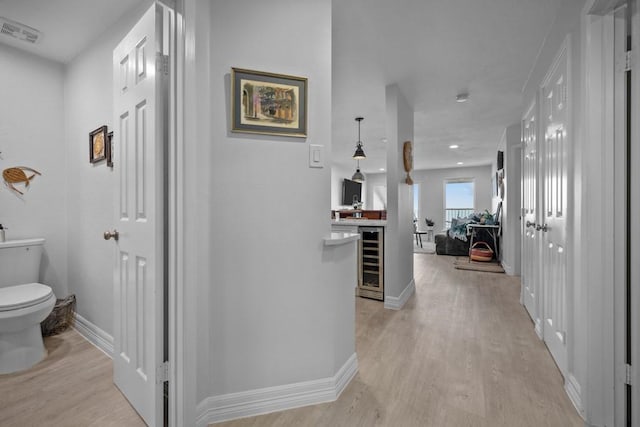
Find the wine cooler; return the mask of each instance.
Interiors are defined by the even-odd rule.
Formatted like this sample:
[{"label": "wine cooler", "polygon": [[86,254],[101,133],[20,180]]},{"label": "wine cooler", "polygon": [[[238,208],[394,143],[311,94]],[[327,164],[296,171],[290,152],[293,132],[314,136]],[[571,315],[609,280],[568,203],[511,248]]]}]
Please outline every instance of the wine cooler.
[{"label": "wine cooler", "polygon": [[358,296],[379,300],[384,300],[384,234],[384,227],[359,227],[360,237],[359,265]]}]

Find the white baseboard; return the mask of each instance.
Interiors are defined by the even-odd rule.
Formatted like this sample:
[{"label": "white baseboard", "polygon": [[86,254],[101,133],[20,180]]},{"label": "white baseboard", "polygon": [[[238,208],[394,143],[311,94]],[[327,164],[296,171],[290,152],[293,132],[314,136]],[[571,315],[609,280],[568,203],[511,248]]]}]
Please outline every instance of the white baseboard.
[{"label": "white baseboard", "polygon": [[201,426],[241,418],[258,415],[305,406],[335,401],[358,371],[358,365],[356,353],[354,353],[333,377],[279,386],[209,397],[202,401],[197,406],[196,426]]},{"label": "white baseboard", "polygon": [[505,270],[505,274],[509,275],[510,276],[514,276],[514,271],[513,267],[503,261],[501,261],[501,264],[504,270]]},{"label": "white baseboard", "polygon": [[88,341],[99,349],[109,357],[112,358],[113,352],[113,337],[89,321],[75,312],[75,330]]},{"label": "white baseboard", "polygon": [[584,418],[584,412],[581,399],[581,388],[577,380],[572,374],[568,374],[565,381],[565,391],[576,409],[580,415]]},{"label": "white baseboard", "polygon": [[408,300],[415,292],[415,281],[412,277],[412,279],[402,292],[399,297],[385,296],[384,308],[388,309],[399,310],[403,307]]},{"label": "white baseboard", "polygon": [[540,340],[544,341],[543,331],[542,328],[541,321],[536,321],[534,320],[535,327],[534,329],[536,333],[536,334]]}]

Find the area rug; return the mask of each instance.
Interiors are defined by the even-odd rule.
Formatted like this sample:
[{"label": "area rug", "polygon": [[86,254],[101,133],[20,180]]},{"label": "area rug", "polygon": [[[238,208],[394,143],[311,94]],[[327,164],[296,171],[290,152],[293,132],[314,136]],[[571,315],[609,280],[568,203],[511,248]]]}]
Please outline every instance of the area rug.
[{"label": "area rug", "polygon": [[464,270],[480,271],[485,272],[501,273],[505,273],[505,271],[501,265],[497,262],[483,262],[469,261],[469,257],[457,257],[454,263],[454,268]]}]

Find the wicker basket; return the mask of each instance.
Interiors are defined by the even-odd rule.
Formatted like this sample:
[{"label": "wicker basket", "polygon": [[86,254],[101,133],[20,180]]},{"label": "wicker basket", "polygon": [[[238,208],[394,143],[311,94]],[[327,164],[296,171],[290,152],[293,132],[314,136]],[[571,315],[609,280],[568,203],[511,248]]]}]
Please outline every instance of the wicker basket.
[{"label": "wicker basket", "polygon": [[76,307],[76,296],[73,294],[63,299],[57,299],[54,308],[50,314],[41,324],[42,334],[44,337],[59,334],[74,325],[74,315]]},{"label": "wicker basket", "polygon": [[479,241],[473,244],[473,245],[470,249],[470,259],[473,261],[488,262],[493,259],[494,252],[486,242]]}]

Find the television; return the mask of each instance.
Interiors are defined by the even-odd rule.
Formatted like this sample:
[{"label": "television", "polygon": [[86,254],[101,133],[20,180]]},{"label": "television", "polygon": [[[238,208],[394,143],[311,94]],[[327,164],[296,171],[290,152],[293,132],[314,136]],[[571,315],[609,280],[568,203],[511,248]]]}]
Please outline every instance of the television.
[{"label": "television", "polygon": [[347,205],[352,206],[356,202],[361,202],[361,194],[362,184],[348,179],[344,179],[343,184],[342,201],[342,205]]}]

